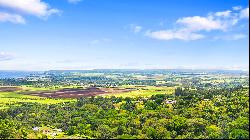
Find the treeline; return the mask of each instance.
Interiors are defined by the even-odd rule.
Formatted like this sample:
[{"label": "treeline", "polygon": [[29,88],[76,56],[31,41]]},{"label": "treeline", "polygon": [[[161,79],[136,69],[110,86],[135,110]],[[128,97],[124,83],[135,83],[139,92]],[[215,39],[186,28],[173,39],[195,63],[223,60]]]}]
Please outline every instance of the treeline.
[{"label": "treeline", "polygon": [[9,79],[0,79],[0,86],[16,86],[27,85],[31,85],[35,87],[43,87],[58,86],[62,86],[79,85],[77,86],[86,85],[94,85],[100,87],[113,87],[125,85],[141,85],[156,86],[156,80],[144,80],[130,79],[126,80],[120,79],[115,79],[98,76],[94,77],[95,76],[87,77],[78,77],[76,78],[72,77],[64,78],[66,77],[62,77],[58,76],[60,77],[52,77],[50,81],[44,81],[40,80],[36,81],[31,81],[24,79],[13,79],[15,78]]},{"label": "treeline", "polygon": [[54,105],[45,105],[30,103],[21,103],[21,106],[13,106],[8,109],[0,110],[0,138],[29,138],[30,134],[38,138],[47,138],[48,136],[42,133],[35,132],[32,128],[37,127],[46,126],[54,128],[62,129],[66,136],[76,136],[82,138],[105,138],[103,139],[118,138],[161,139],[189,139],[193,138],[214,139],[249,139],[249,101],[248,88],[237,87],[239,88],[227,89],[200,90],[196,91],[178,88],[173,95],[163,94],[155,95],[148,98],[139,97],[135,98],[131,98],[113,97],[109,98],[99,97],[81,98],[74,102],[62,103]]}]

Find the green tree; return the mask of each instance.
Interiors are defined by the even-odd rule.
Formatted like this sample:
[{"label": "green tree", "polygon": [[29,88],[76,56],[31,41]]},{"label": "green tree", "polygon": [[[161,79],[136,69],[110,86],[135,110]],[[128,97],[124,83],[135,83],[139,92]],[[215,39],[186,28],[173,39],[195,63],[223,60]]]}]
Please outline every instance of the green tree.
[{"label": "green tree", "polygon": [[229,137],[231,139],[249,139],[249,131],[248,131],[241,129],[235,129],[231,131]]}]

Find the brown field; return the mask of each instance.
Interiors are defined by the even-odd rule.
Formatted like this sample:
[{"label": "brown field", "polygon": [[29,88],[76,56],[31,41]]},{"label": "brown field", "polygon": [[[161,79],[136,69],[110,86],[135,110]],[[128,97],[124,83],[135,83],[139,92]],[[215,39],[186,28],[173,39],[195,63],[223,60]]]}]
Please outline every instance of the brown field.
[{"label": "brown field", "polygon": [[12,92],[20,90],[23,90],[21,88],[17,87],[0,87],[0,92]]},{"label": "brown field", "polygon": [[25,94],[37,96],[43,97],[56,98],[77,98],[85,96],[85,97],[92,96],[96,96],[104,94],[113,94],[127,92],[134,90],[135,89],[128,88],[130,89],[122,88],[103,88],[89,87],[91,88],[83,89],[78,89],[66,88],[61,90],[55,91],[46,91],[38,92],[24,93],[26,92],[22,93]]}]

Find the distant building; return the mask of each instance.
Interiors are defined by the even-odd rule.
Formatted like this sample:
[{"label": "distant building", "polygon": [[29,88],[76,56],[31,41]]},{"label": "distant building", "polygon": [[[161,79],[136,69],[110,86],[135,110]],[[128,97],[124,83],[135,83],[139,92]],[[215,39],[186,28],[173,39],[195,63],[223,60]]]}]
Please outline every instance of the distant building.
[{"label": "distant building", "polygon": [[168,104],[172,104],[176,103],[176,100],[166,100],[165,103]]},{"label": "distant building", "polygon": [[34,131],[38,131],[39,129],[39,127],[34,127],[33,129]]},{"label": "distant building", "polygon": [[58,134],[54,132],[50,135],[52,136],[56,136]]},{"label": "distant building", "polygon": [[62,129],[53,129],[58,132],[62,132]]}]

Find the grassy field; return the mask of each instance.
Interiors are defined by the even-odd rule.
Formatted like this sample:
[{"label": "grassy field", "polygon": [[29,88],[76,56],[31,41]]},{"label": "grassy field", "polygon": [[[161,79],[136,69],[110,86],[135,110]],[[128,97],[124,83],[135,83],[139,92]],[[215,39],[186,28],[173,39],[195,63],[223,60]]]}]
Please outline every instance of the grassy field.
[{"label": "grassy field", "polygon": [[[59,103],[72,101],[76,101],[76,99],[62,99],[48,98],[35,96],[20,94],[23,92],[43,91],[52,91],[60,89],[60,87],[58,88],[53,87],[45,88],[40,88],[24,86],[21,86],[22,90],[13,92],[0,92],[0,109],[9,108],[7,107],[14,106],[18,106],[20,102],[21,103],[25,102],[26,103],[31,103],[50,104],[55,104]],[[138,96],[145,97],[149,97],[156,94],[171,94],[173,93],[175,88],[173,87],[161,87],[147,86],[143,86],[125,85],[127,86],[122,86],[122,88],[133,88],[137,90],[123,93],[115,93],[102,95],[100,96],[109,97],[113,96],[120,97],[140,97]],[[66,88],[75,88],[73,87],[63,87]]]},{"label": "grassy field", "polygon": [[[102,95],[100,96],[107,97],[115,96],[118,97],[140,97],[138,96],[145,97],[149,97],[156,94],[172,94],[174,92],[175,88],[176,87],[158,87],[152,86],[128,85],[124,85],[119,88],[133,88],[137,90],[123,93],[115,93]],[[64,88],[77,88],[73,86],[68,86],[70,87],[64,87],[54,88],[56,87],[42,88],[26,87],[22,87],[22,89],[28,91],[28,92],[33,91],[51,91],[58,90]]]},{"label": "grassy field", "polygon": [[75,99],[54,99],[46,98],[35,96],[26,95],[20,94],[17,92],[0,92],[0,109],[9,108],[7,107],[14,106],[18,106],[20,102],[21,103],[23,102],[32,103],[49,104],[55,104],[64,102],[75,101]]},{"label": "grassy field", "polygon": [[132,86],[125,85],[127,86],[121,86],[124,88],[136,88],[137,90],[124,93],[111,94],[103,95],[105,97],[109,97],[113,96],[120,97],[140,97],[138,96],[145,97],[149,97],[153,95],[160,94],[170,94],[174,93],[175,89],[174,87],[159,87],[149,86],[141,87],[130,85]]},{"label": "grassy field", "polygon": [[[26,86],[19,86],[21,87],[23,91],[54,91],[66,88],[76,88],[80,86],[56,86],[44,87],[40,87]],[[85,88],[87,87],[82,87]]]}]

